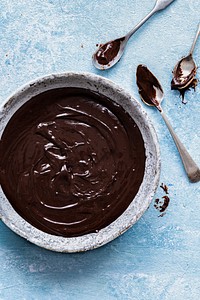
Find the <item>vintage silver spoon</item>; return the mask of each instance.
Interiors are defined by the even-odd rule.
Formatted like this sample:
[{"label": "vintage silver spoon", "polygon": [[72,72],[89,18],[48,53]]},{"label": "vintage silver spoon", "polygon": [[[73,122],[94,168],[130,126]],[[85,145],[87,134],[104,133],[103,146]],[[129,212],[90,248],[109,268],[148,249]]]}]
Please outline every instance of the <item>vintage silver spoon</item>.
[{"label": "vintage silver spoon", "polygon": [[182,160],[187,175],[191,182],[196,182],[200,181],[200,170],[199,168],[185,148],[174,131],[162,108],[161,107],[161,103],[164,97],[164,93],[162,88],[159,82],[155,76],[149,71],[147,67],[143,65],[139,65],[137,68],[136,78],[140,96],[144,103],[151,106],[155,106],[159,111],[165,122],[173,138],[178,150]]},{"label": "vintage silver spoon", "polygon": [[176,65],[174,68],[173,73],[173,78],[171,84],[171,88],[180,90],[185,89],[191,85],[191,84],[194,80],[195,74],[196,76],[197,67],[193,58],[193,55],[194,49],[200,33],[200,25],[199,23],[197,31],[190,50],[189,54],[181,59]]},{"label": "vintage silver spoon", "polygon": [[124,52],[125,47],[129,39],[146,21],[153,15],[157,12],[164,9],[175,0],[157,0],[154,7],[150,13],[140,21],[138,25],[136,25],[129,33],[124,36],[115,40],[113,40],[101,45],[93,55],[92,58],[93,63],[96,68],[103,70],[108,69],[115,65],[120,59]]}]

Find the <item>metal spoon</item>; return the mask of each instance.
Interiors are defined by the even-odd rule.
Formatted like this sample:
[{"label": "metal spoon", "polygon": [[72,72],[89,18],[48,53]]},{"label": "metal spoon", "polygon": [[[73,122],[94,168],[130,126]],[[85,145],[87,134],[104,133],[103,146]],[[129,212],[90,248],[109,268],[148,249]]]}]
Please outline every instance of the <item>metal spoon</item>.
[{"label": "metal spoon", "polygon": [[200,33],[200,25],[199,23],[198,28],[195,37],[190,50],[189,54],[181,59],[176,65],[173,71],[173,78],[171,84],[171,88],[180,90],[185,89],[190,86],[193,81],[196,74],[197,68],[197,67],[193,58],[193,55],[194,49]]},{"label": "metal spoon", "polygon": [[164,93],[162,88],[157,78],[149,71],[147,67],[143,65],[139,65],[137,69],[137,83],[139,91],[140,96],[144,103],[151,106],[155,106],[159,111],[165,122],[173,138],[178,150],[180,155],[188,177],[191,182],[196,182],[200,181],[200,170],[183,145],[174,131],[162,108],[161,107],[161,103],[164,97]]},{"label": "metal spoon", "polygon": [[157,12],[164,9],[175,0],[157,0],[154,7],[150,13],[139,22],[139,24],[134,27],[129,33],[122,37],[112,41],[110,41],[100,46],[94,54],[93,53],[92,59],[94,66],[99,69],[103,70],[108,69],[115,65],[120,59],[124,52],[125,47],[129,39],[146,21],[153,15]]}]

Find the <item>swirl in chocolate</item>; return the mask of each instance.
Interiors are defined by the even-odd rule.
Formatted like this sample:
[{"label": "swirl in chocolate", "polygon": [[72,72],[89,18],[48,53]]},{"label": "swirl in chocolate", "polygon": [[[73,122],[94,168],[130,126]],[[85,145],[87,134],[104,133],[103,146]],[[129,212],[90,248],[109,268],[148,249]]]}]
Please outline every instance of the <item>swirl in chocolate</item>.
[{"label": "swirl in chocolate", "polygon": [[83,89],[73,88],[64,88],[51,90],[33,97],[18,110],[9,121],[2,135],[0,146],[1,157],[0,162],[0,180],[4,192],[13,207],[24,219],[37,228],[47,233],[65,237],[74,237],[98,231],[111,223],[123,213],[137,193],[143,179],[145,164],[145,152],[143,140],[140,131],[131,117],[124,110],[121,106],[101,95]]}]

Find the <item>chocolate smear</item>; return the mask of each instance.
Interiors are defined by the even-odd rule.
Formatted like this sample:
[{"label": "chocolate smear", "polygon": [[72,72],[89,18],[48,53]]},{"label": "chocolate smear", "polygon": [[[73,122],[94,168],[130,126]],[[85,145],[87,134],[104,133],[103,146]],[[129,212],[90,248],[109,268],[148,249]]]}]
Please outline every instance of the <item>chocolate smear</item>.
[{"label": "chocolate smear", "polygon": [[160,110],[159,104],[160,105],[159,101],[163,94],[163,90],[158,80],[157,79],[150,71],[145,65],[139,65],[137,68],[136,76],[136,80],[138,87],[139,93],[142,100],[148,105],[157,107]]},{"label": "chocolate smear", "polygon": [[167,185],[166,185],[162,183],[161,184],[160,186],[166,194],[169,194]]},{"label": "chocolate smear", "polygon": [[105,44],[101,45],[100,46],[98,50],[95,55],[96,60],[97,60],[100,65],[108,65],[117,55],[120,49],[121,42],[124,40],[124,36],[123,38],[117,39],[109,42]]}]

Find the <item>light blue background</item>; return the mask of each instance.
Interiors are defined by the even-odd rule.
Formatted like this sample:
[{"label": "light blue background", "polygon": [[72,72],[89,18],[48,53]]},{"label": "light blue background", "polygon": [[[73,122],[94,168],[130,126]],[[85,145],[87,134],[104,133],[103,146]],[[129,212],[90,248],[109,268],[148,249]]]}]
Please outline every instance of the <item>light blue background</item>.
[{"label": "light blue background", "polygon": [[[158,112],[150,108],[145,107],[157,131],[161,149],[162,166],[161,181],[169,186],[171,202],[165,216],[161,218],[152,203],[149,209],[134,227],[114,241],[103,247],[83,254],[62,254],[50,252],[29,243],[16,235],[0,221],[0,300],[27,299],[106,300],[134,300],[138,299],[145,300],[196,300],[200,299],[200,217],[199,184],[189,183],[182,166],[179,156],[171,138]],[[171,72],[177,60],[188,53],[199,21],[200,0],[177,0],[169,8],[155,16],[137,32],[128,44],[125,55],[116,67],[108,71],[98,71],[91,65],[91,56],[96,48],[96,43],[104,42],[124,34],[134,26],[153,6],[155,0],[75,0],[0,0],[0,102],[2,102],[19,87],[34,78],[54,72],[77,71],[87,71],[105,76],[119,84],[139,100],[135,80],[136,66],[141,63],[146,64],[161,81],[166,95],[163,106],[175,130],[197,163],[200,164],[199,147],[199,99],[200,89],[186,93],[187,104],[183,106],[177,92],[170,90]],[[198,42],[194,56],[199,65],[198,50],[199,46]],[[164,195],[159,187],[155,198]]]}]

